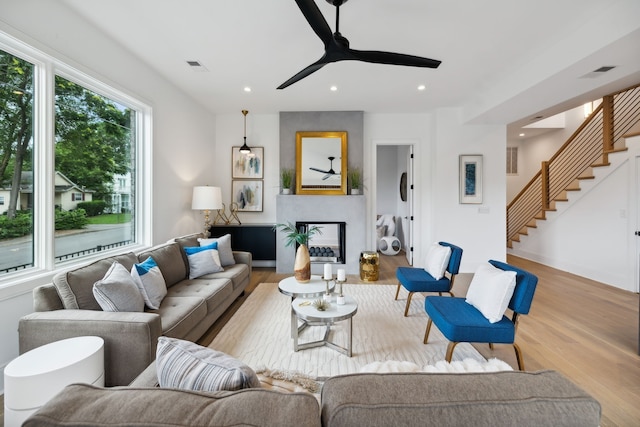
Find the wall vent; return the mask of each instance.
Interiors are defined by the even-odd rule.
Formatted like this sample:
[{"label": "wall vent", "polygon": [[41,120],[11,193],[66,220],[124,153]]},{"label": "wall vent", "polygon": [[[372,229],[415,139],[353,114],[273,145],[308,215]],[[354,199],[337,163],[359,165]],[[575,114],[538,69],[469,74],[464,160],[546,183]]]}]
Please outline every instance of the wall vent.
[{"label": "wall vent", "polygon": [[187,60],[186,62],[193,71],[199,71],[201,72],[208,71],[206,67],[202,65],[199,61],[195,60]]}]

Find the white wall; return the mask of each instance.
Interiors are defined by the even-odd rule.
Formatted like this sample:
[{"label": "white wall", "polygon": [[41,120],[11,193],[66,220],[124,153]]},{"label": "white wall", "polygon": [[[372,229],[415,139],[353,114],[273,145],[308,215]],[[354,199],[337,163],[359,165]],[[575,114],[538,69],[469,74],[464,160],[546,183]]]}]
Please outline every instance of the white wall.
[{"label": "white wall", "polygon": [[583,106],[565,112],[565,127],[561,129],[551,130],[540,135],[524,139],[508,140],[507,146],[518,146],[518,175],[507,175],[507,201],[510,202],[541,168],[541,162],[550,159],[557,151],[572,135],[575,131],[585,120]]},{"label": "white wall", "polygon": [[557,203],[557,212],[547,212],[547,220],[537,222],[537,228],[530,231],[528,236],[521,236],[520,243],[514,242],[514,248],[509,252],[550,266],[633,292],[638,292],[637,264],[638,238],[634,235],[638,222],[638,212],[637,207],[639,187],[636,161],[640,158],[640,137],[635,137],[627,140],[628,152],[610,155],[611,167],[593,169],[597,179],[580,182],[582,191],[569,193],[569,202]]},{"label": "white wall", "polygon": [[[217,174],[212,158],[217,146],[214,121],[207,111],[184,96],[182,92],[119,45],[96,31],[95,27],[80,19],[60,2],[46,2],[30,0],[3,0],[0,30],[9,34],[124,92],[145,102],[153,107],[153,243],[165,241],[171,237],[199,230],[201,219],[190,208],[192,186],[214,182]],[[18,354],[18,340],[17,329],[18,319],[32,310],[31,288],[50,281],[51,273],[24,281],[18,285],[0,291],[0,369]],[[3,389],[3,376],[0,376],[0,389]]]}]

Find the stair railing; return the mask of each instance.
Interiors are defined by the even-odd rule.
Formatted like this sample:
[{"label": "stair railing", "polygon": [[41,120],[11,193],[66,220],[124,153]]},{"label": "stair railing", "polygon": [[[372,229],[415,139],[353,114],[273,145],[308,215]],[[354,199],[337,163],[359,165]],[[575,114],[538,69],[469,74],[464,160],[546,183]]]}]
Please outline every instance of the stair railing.
[{"label": "stair railing", "polygon": [[602,102],[585,120],[582,124],[553,156],[547,161],[543,161],[540,170],[507,206],[507,245],[511,248],[511,241],[519,241],[519,234],[526,234],[526,227],[537,219],[544,219],[545,212],[552,209],[552,202],[568,189],[575,186],[575,181],[586,176],[592,166],[608,165],[608,154],[617,151],[616,147],[622,145],[622,138],[640,119],[640,84],[604,97]]}]

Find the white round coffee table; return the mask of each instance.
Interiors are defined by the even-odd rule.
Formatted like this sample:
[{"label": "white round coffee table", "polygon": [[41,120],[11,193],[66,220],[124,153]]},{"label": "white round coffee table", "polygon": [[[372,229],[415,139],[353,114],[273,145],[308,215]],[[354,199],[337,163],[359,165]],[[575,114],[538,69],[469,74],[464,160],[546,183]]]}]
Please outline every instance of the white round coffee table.
[{"label": "white round coffee table", "polygon": [[[326,293],[327,287],[326,281],[322,279],[322,276],[316,275],[312,275],[310,281],[305,283],[300,283],[292,276],[284,279],[279,282],[278,288],[281,293],[285,295],[290,296],[292,301],[296,298],[300,297],[305,298],[312,298],[321,297]],[[295,314],[293,308],[291,308],[291,338],[298,334],[308,326],[308,323],[304,321],[298,326],[298,319]],[[335,281],[329,281],[329,292],[332,292],[335,286]]]},{"label": "white round coffee table", "polygon": [[[321,297],[326,291],[326,281],[322,279],[322,276],[316,275],[312,275],[310,281],[306,283],[300,283],[292,276],[284,279],[280,281],[278,287],[280,292],[285,295],[292,297],[292,299],[300,297],[307,298]],[[329,281],[329,291],[332,292],[335,286],[335,281]]]},{"label": "white round coffee table", "polygon": [[82,336],[53,342],[26,352],[10,362],[4,369],[4,382],[5,390],[4,401],[6,426],[16,426],[21,425],[23,421],[69,384],[78,382],[104,386],[104,342],[102,338],[93,336]]},{"label": "white round coffee table", "polygon": [[[322,346],[327,346],[350,357],[352,356],[352,320],[357,311],[357,302],[352,296],[345,295],[345,304],[339,306],[335,301],[335,296],[326,310],[322,311],[317,310],[313,305],[314,299],[304,298],[297,298],[292,301],[292,309],[297,319],[299,319],[308,324],[319,325],[326,325],[326,330],[323,339],[316,341],[304,343],[299,343],[299,335],[300,331],[296,328],[294,335],[294,349],[295,351]],[[337,322],[347,320],[347,347],[342,347],[329,340],[329,335],[332,325]]]}]

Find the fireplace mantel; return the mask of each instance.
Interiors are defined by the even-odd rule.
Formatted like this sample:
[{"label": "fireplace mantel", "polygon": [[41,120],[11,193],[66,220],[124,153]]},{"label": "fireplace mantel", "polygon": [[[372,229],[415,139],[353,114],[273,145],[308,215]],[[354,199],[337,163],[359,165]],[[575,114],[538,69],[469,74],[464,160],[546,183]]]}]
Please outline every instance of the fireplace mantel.
[{"label": "fireplace mantel", "polygon": [[[366,250],[366,235],[365,231],[366,203],[364,195],[342,195],[338,196],[320,195],[278,195],[276,202],[276,223],[325,221],[346,222],[346,251],[345,268],[348,274],[359,274],[359,260],[360,252]],[[296,250],[292,247],[285,247],[283,235],[279,231],[276,236],[276,273],[293,273],[293,268]],[[312,274],[322,274],[323,265],[319,264],[312,264]]]}]

